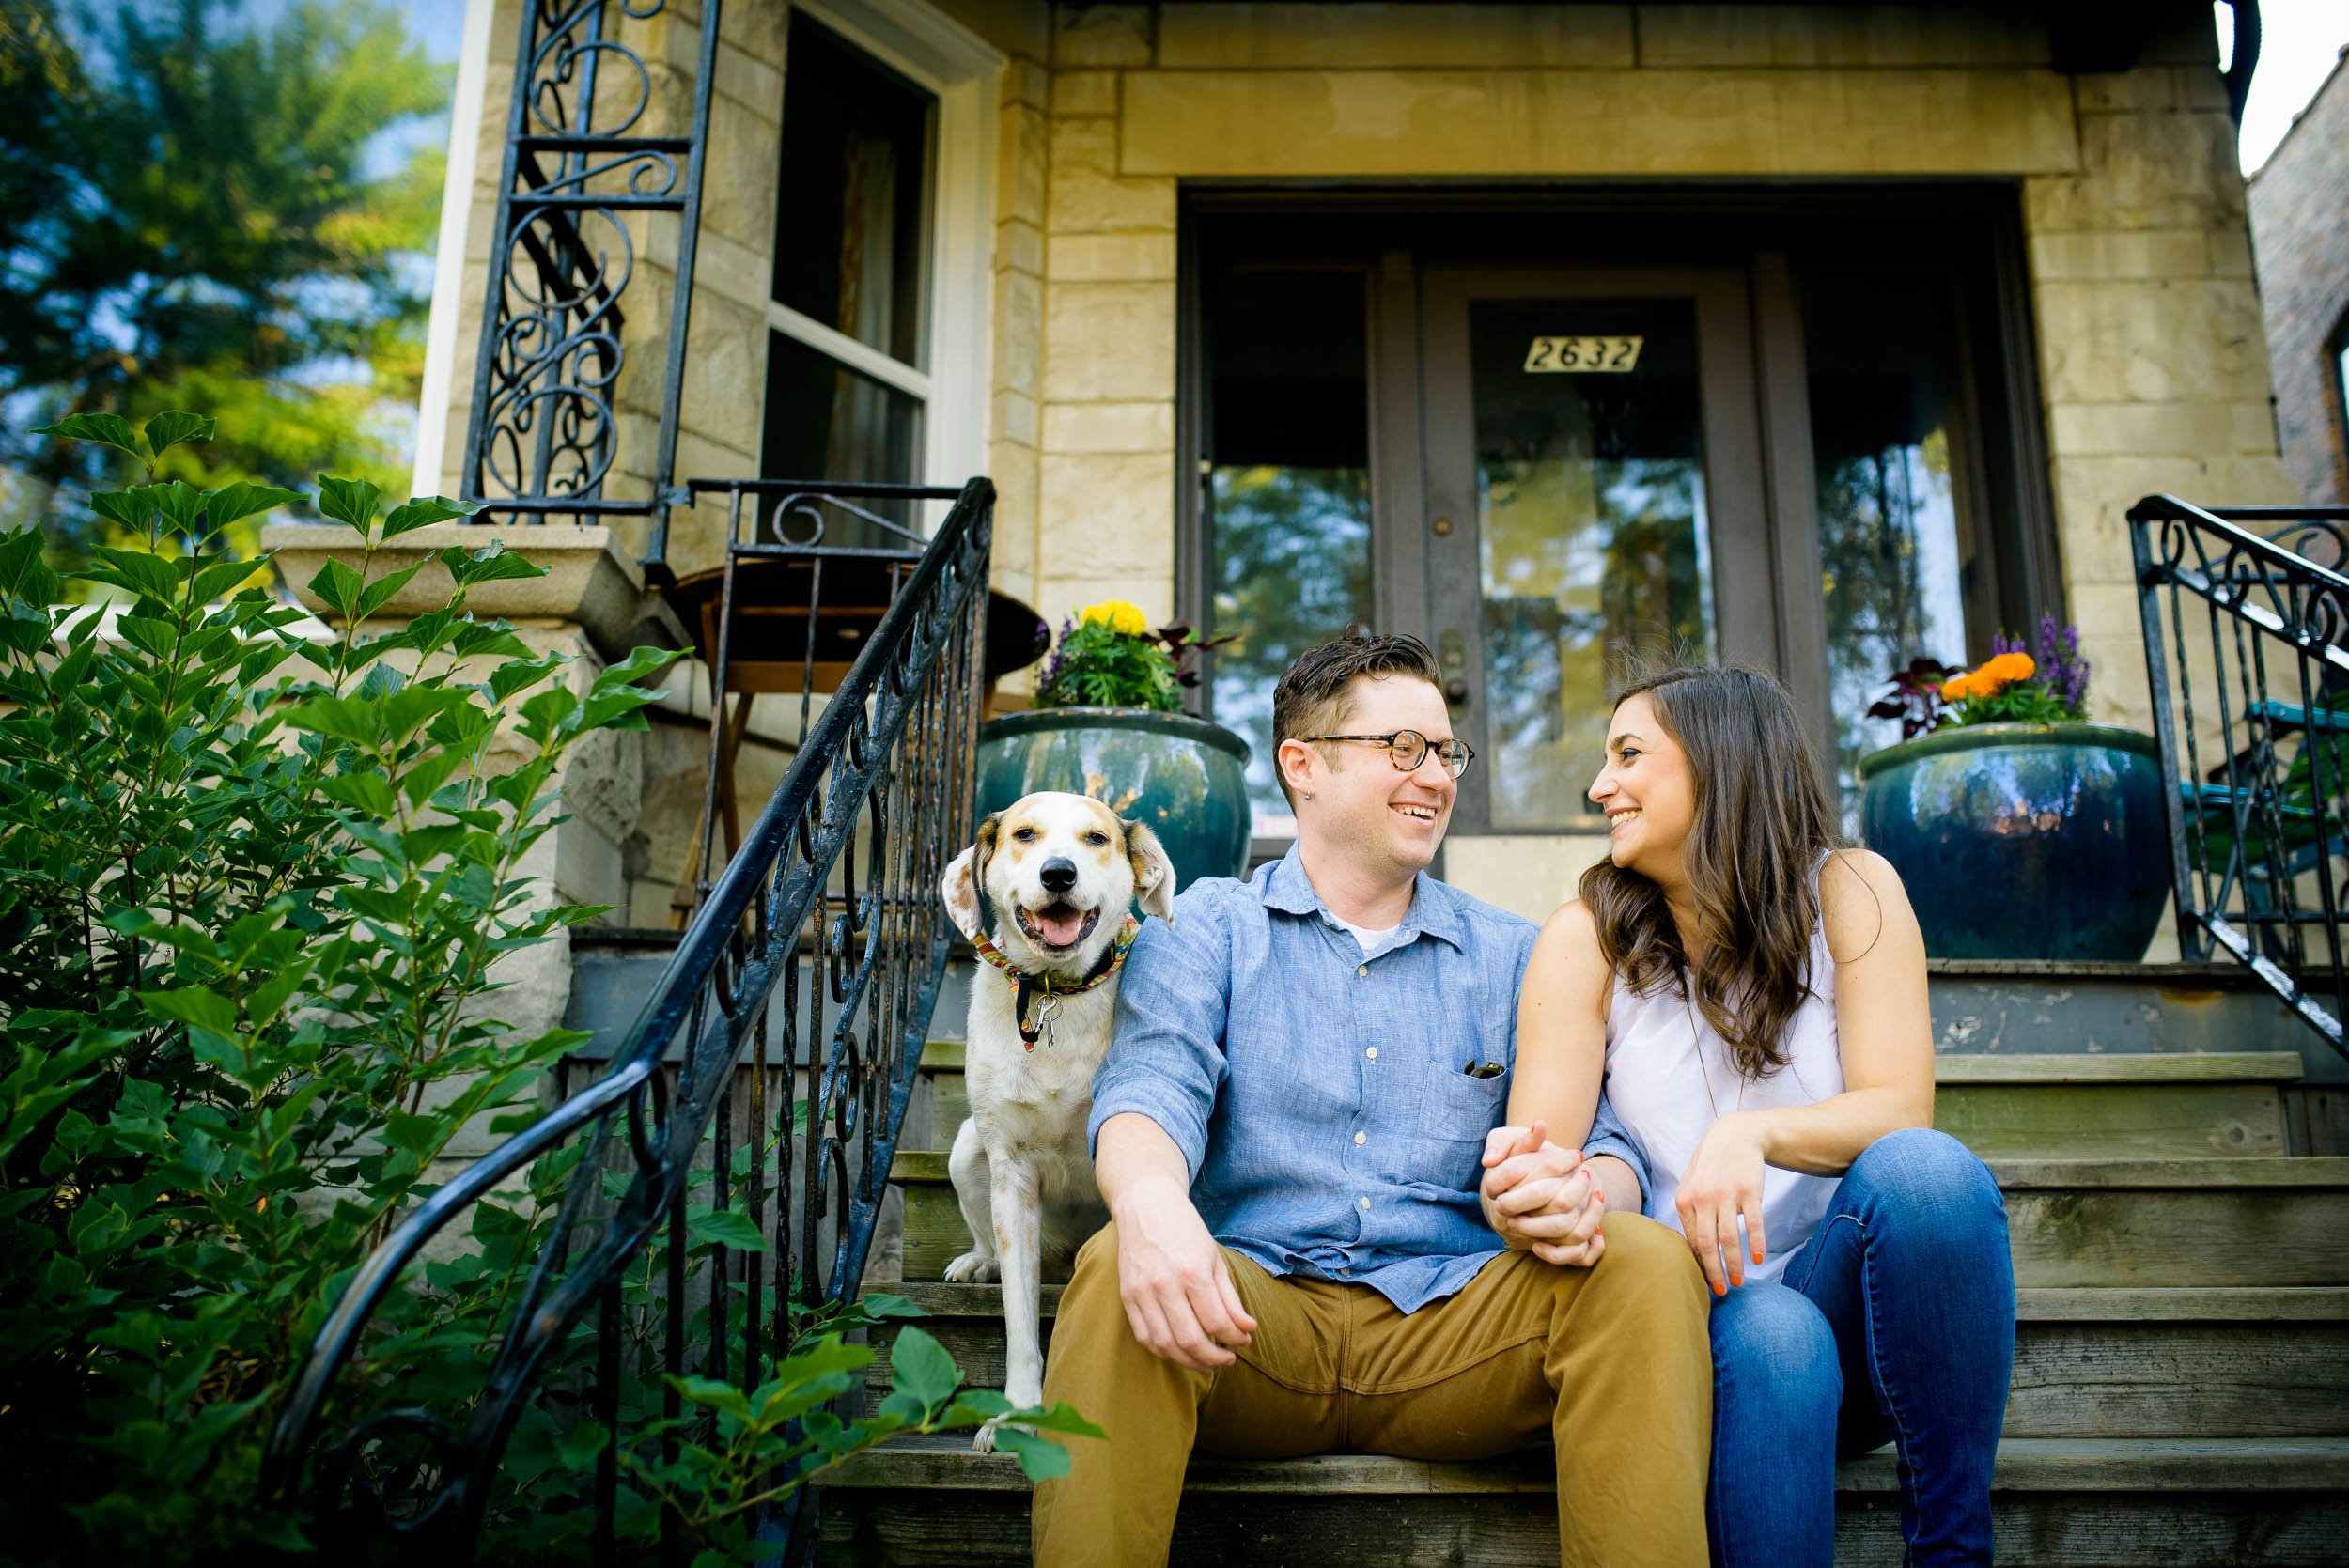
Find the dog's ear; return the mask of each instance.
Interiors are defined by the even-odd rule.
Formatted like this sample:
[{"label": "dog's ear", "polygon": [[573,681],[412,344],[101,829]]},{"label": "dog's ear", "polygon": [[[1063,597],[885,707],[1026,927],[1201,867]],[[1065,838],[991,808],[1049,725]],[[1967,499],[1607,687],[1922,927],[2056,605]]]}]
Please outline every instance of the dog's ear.
[{"label": "dog's ear", "polygon": [[1136,899],[1143,913],[1172,922],[1176,871],[1157,836],[1146,825],[1120,819],[1126,849],[1135,878]]},{"label": "dog's ear", "polygon": [[975,944],[983,935],[979,892],[983,886],[987,862],[993,853],[1000,832],[1000,814],[987,817],[980,825],[974,844],[961,851],[949,865],[941,881],[941,895],[952,921],[964,937]]}]

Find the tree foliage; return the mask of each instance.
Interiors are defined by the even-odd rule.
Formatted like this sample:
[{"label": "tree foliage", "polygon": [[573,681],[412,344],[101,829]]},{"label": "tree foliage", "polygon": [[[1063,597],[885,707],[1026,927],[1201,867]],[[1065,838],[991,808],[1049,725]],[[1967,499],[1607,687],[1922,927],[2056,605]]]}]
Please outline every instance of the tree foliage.
[{"label": "tree foliage", "polygon": [[[408,36],[401,12],[381,0],[299,0],[260,19],[233,0],[167,0],[61,18],[54,0],[12,0],[0,41],[0,391],[12,415],[49,420],[101,411],[142,421],[170,407],[211,408],[233,434],[198,450],[182,446],[159,455],[162,474],[208,488],[242,480],[292,488],[325,468],[389,484],[401,463],[385,411],[416,398],[427,303],[418,256],[430,242],[445,158],[430,147],[386,171],[384,133],[446,107],[446,76]],[[0,434],[0,461],[33,480],[17,518],[39,515],[70,562],[110,535],[50,487],[100,483],[102,471],[86,451]]]}]

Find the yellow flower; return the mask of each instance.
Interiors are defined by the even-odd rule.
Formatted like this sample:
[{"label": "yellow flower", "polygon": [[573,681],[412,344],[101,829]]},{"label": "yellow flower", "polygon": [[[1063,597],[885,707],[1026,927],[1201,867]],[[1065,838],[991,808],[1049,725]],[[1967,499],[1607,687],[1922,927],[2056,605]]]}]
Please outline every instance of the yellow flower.
[{"label": "yellow flower", "polygon": [[1939,690],[1939,695],[1944,702],[1955,702],[1963,700],[1971,694],[1966,675],[1960,674],[1950,677],[1943,682]]},{"label": "yellow flower", "polygon": [[1143,612],[1131,602],[1123,600],[1107,600],[1087,607],[1080,613],[1082,624],[1105,626],[1113,632],[1124,635],[1140,636],[1148,632],[1148,623]]},{"label": "yellow flower", "polygon": [[2028,680],[2035,675],[2035,663],[2030,655],[2019,652],[2010,652],[1994,657],[1985,667],[2004,685]]}]

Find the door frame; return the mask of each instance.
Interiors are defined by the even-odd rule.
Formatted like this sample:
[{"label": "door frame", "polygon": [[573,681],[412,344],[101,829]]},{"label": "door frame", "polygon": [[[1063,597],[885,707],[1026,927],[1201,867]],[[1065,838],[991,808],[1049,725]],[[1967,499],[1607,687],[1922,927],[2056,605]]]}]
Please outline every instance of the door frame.
[{"label": "door frame", "polygon": [[[1485,716],[1489,710],[1485,671],[1470,310],[1471,301],[1547,299],[1687,299],[1695,308],[1705,514],[1718,657],[1724,661],[1780,664],[1782,653],[1774,571],[1746,276],[1735,268],[1672,267],[1439,266],[1424,269],[1421,292],[1426,454],[1417,531],[1425,544],[1422,574],[1440,659],[1468,679],[1467,701],[1454,706],[1455,724],[1475,745],[1486,739]],[[1487,794],[1465,789],[1454,815],[1455,831],[1490,831]],[[1373,492],[1373,515],[1411,517],[1409,495],[1385,499]],[[1825,689],[1796,696],[1806,706],[1825,705]],[[1734,582],[1760,583],[1760,592],[1730,592]]]},{"label": "door frame", "polygon": [[[1588,255],[1591,266],[1728,267],[1747,277],[1777,603],[1807,611],[1780,616],[1777,670],[1802,706],[1824,767],[1835,758],[1834,722],[1826,701],[1828,665],[1813,464],[1797,281],[1822,262],[1947,266],[1956,282],[1961,350],[1970,358],[1966,402],[1985,564],[1998,580],[1968,592],[1968,641],[2065,606],[2018,184],[2011,180],[1660,182],[1450,187],[1235,179],[1184,181],[1178,197],[1175,613],[1198,626],[1210,624],[1212,582],[1202,283],[1206,269],[1250,256],[1364,278],[1369,453],[1374,497],[1410,499],[1405,515],[1373,511],[1373,613],[1379,629],[1434,638],[1423,610],[1379,590],[1425,568],[1423,411],[1430,402],[1418,365],[1421,268],[1470,264],[1502,254],[1479,237],[1542,234],[1539,255]],[[1212,652],[1205,658],[1203,708],[1212,716]]]}]

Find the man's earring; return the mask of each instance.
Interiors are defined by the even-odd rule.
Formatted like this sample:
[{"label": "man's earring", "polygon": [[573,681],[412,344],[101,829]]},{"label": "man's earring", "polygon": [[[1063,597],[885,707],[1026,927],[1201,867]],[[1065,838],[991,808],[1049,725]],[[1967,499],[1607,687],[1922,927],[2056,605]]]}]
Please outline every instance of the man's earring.
[{"label": "man's earring", "polygon": [[1311,800],[1316,798],[1313,792],[1303,792],[1303,800]]}]

